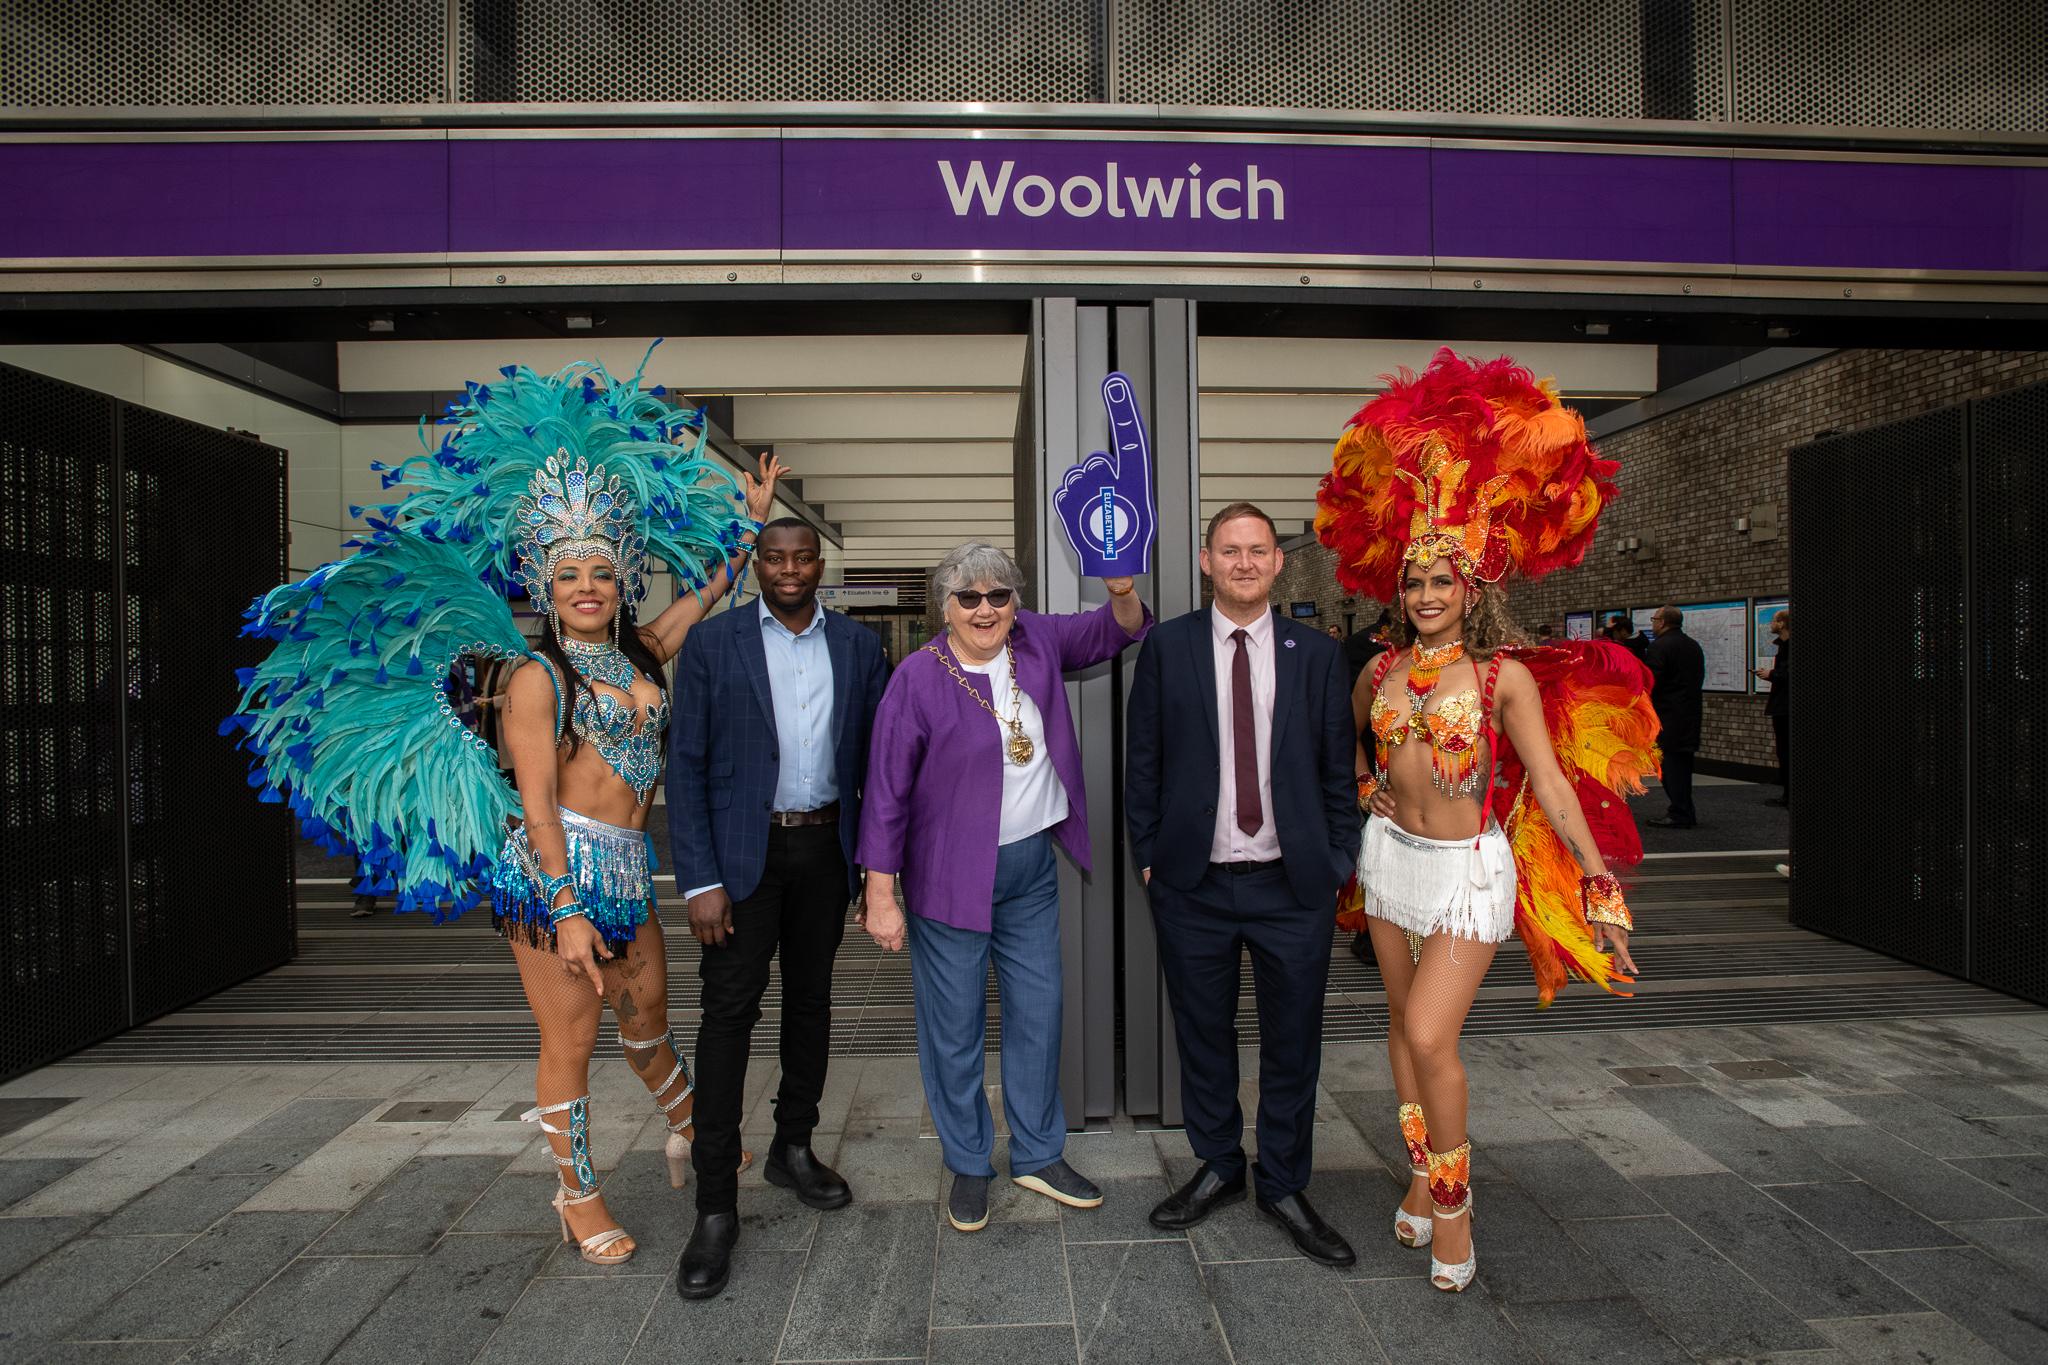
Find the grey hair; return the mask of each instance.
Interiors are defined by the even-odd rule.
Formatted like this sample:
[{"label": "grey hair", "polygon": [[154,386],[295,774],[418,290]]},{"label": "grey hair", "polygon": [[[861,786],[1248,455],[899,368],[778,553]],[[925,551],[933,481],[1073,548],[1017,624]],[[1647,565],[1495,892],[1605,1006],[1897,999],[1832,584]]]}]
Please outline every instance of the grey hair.
[{"label": "grey hair", "polygon": [[1008,553],[984,540],[971,540],[958,546],[947,554],[933,570],[931,603],[934,614],[942,623],[945,602],[953,593],[971,588],[978,582],[1001,588],[1008,588],[1021,595],[1024,587],[1022,570]]}]

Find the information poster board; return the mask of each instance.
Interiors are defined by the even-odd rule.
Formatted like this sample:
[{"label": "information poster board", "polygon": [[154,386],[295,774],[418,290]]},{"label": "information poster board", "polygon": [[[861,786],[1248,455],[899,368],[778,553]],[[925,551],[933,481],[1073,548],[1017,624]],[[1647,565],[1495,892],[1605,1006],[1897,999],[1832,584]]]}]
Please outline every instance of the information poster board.
[{"label": "information poster board", "polygon": [[1657,612],[1661,608],[1656,606],[1634,608],[1630,611],[1629,616],[1634,629],[1646,642],[1655,638],[1654,619]]},{"label": "information poster board", "polygon": [[1704,691],[1745,694],[1748,690],[1750,659],[1750,603],[1744,600],[1692,604],[1681,604],[1684,631],[1701,645],[1705,661]]},{"label": "information poster board", "polygon": [[1588,641],[1593,638],[1594,624],[1594,612],[1573,612],[1566,615],[1564,637],[1572,641]]},{"label": "information poster board", "polygon": [[[1789,599],[1784,597],[1755,599],[1752,609],[1753,667],[1766,672],[1775,666],[1777,642],[1769,627],[1776,614],[1789,608]],[[1772,684],[1762,679],[1753,679],[1753,687],[1758,694],[1769,694]]]}]

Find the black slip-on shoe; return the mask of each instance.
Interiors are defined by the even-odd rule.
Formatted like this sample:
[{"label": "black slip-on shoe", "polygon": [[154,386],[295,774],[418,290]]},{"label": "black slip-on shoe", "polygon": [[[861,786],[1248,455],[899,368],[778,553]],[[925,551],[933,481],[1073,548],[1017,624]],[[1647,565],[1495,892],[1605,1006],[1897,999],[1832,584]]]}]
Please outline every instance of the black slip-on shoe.
[{"label": "black slip-on shoe", "polygon": [[1225,1179],[1206,1163],[1196,1176],[1154,1208],[1149,1215],[1149,1222],[1160,1229],[1177,1231],[1195,1226],[1207,1218],[1215,1209],[1240,1202],[1247,1196],[1246,1175],[1241,1171],[1234,1177]]}]

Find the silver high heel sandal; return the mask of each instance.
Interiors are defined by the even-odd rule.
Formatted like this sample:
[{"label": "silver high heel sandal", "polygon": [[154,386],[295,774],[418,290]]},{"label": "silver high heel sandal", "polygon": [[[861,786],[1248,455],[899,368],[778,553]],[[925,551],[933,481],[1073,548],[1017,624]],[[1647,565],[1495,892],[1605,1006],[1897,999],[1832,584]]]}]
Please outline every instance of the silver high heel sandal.
[{"label": "silver high heel sandal", "polygon": [[[622,1050],[644,1051],[668,1044],[676,1062],[668,1077],[650,1090],[668,1130],[664,1151],[672,1188],[679,1190],[685,1187],[689,1170],[692,1145],[688,1132],[694,1127],[691,1117],[676,1122],[670,1119],[671,1112],[694,1093],[694,1082],[671,1027],[662,1035],[651,1039],[637,1040],[620,1035]],[[680,1078],[684,1083],[682,1090],[664,1103],[659,1097]]]},{"label": "silver high heel sandal", "polygon": [[[1400,1125],[1410,1156],[1412,1174],[1428,1179],[1426,1128],[1421,1105],[1406,1101],[1399,1106]],[[1433,1238],[1433,1222],[1429,1212],[1413,1213],[1398,1205],[1393,1216],[1394,1234],[1398,1243],[1411,1248],[1427,1247]]]},{"label": "silver high heel sandal", "polygon": [[[1469,1140],[1447,1153],[1429,1152],[1431,1193],[1434,1217],[1447,1219],[1470,1216],[1472,1197],[1469,1178],[1471,1146]],[[1462,1263],[1448,1264],[1431,1255],[1431,1284],[1437,1289],[1448,1292],[1464,1292],[1476,1275],[1476,1244],[1470,1256]],[[1450,1196],[1450,1202],[1444,1202],[1443,1195]]]},{"label": "silver high heel sandal", "polygon": [[[571,1157],[551,1156],[558,1166],[575,1175],[578,1183],[574,1188],[558,1183],[552,1202],[560,1224],[563,1241],[577,1243],[582,1260],[597,1266],[619,1265],[633,1257],[635,1246],[607,1256],[605,1251],[631,1236],[617,1224],[580,1240],[574,1237],[566,1215],[566,1208],[595,1200],[600,1195],[588,1149],[588,1106],[590,1097],[586,1095],[560,1104],[533,1107],[524,1113],[521,1121],[537,1123],[545,1134],[569,1138]],[[544,1116],[565,1111],[571,1116],[567,1129],[551,1126]]]}]

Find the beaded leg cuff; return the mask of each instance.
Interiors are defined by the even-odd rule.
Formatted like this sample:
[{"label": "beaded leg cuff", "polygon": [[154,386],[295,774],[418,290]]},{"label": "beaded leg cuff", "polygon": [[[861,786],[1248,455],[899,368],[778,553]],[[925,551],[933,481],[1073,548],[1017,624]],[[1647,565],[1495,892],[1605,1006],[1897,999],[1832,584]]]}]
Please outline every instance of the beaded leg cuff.
[{"label": "beaded leg cuff", "polygon": [[1407,1102],[1399,1105],[1399,1123],[1407,1148],[1412,1171],[1419,1174],[1428,1174],[1428,1145],[1427,1130],[1422,1107],[1419,1103]]},{"label": "beaded leg cuff", "polygon": [[1430,1149],[1427,1154],[1430,1194],[1439,1216],[1455,1216],[1464,1213],[1470,1202],[1470,1167],[1471,1145],[1469,1140],[1446,1153]]},{"label": "beaded leg cuff", "polygon": [[[588,1109],[590,1097],[586,1095],[563,1103],[535,1107],[522,1114],[521,1121],[537,1123],[545,1134],[568,1138],[570,1156],[552,1155],[555,1163],[577,1179],[575,1186],[564,1185],[580,1198],[587,1198],[595,1194],[598,1188],[588,1144]],[[545,1116],[567,1111],[569,1118],[568,1128],[559,1128],[548,1123]]]},{"label": "beaded leg cuff", "polygon": [[[628,1039],[622,1033],[620,1040],[622,1048],[628,1052],[628,1061],[632,1063],[631,1053],[660,1047],[665,1044],[670,1048],[674,1063],[666,1077],[657,1085],[649,1085],[650,1092],[670,1132],[683,1133],[693,1125],[691,1116],[678,1120],[672,1118],[673,1111],[694,1092],[694,1082],[689,1072],[686,1059],[676,1041],[672,1027],[659,1037],[645,1040]],[[663,1097],[680,1080],[683,1087],[664,1101]]]}]

